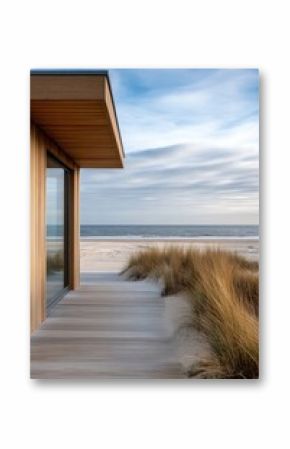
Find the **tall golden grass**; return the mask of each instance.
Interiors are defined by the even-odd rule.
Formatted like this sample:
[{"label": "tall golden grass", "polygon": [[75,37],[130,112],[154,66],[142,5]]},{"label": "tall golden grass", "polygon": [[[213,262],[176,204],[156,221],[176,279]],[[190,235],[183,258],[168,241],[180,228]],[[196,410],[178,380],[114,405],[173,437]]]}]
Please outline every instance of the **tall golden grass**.
[{"label": "tall golden grass", "polygon": [[52,254],[48,254],[47,259],[47,274],[63,270],[64,268],[64,258],[63,251],[58,251]]},{"label": "tall golden grass", "polygon": [[211,249],[203,251],[196,249],[184,249],[180,247],[170,247],[166,249],[159,249],[153,247],[132,256],[123,272],[130,278],[136,280],[144,279],[149,276],[163,281],[162,295],[171,295],[182,291],[187,293],[192,305],[192,324],[206,335],[215,355],[212,360],[203,361],[197,366],[193,366],[189,373],[191,377],[214,378],[257,378],[259,374],[259,345],[258,316],[259,286],[258,263],[250,261],[236,254],[217,249]]}]

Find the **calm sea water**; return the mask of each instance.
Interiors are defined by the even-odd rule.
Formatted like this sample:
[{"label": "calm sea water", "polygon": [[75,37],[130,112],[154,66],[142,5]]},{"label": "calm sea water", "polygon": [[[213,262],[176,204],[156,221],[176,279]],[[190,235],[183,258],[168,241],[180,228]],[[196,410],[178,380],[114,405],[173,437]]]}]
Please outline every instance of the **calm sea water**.
[{"label": "calm sea water", "polygon": [[259,227],[254,225],[243,225],[241,226],[235,225],[164,225],[86,225],[81,225],[81,237],[84,238],[154,238],[195,238],[193,237],[206,238],[212,237],[221,238],[233,238],[237,237],[242,238],[258,238],[259,232]]}]

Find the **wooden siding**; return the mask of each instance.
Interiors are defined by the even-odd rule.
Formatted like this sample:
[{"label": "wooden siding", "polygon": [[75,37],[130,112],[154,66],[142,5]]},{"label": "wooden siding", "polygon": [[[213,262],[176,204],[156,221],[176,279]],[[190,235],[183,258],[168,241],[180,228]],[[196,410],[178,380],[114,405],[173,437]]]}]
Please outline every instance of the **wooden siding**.
[{"label": "wooden siding", "polygon": [[76,164],[41,131],[36,125],[32,123],[30,136],[31,144],[30,167],[31,193],[30,208],[31,248],[31,270],[30,275],[31,289],[31,331],[37,329],[46,316],[46,224],[45,220],[46,212],[46,163],[48,150],[64,164],[71,169],[70,187],[70,249],[71,253],[70,260],[70,269],[69,284],[70,288],[76,288],[79,284],[79,169]]},{"label": "wooden siding", "polygon": [[46,240],[45,217],[45,179],[46,161],[45,140],[34,125],[31,126],[31,151],[30,160],[31,198],[30,202],[31,214],[31,274],[31,331],[37,328],[45,317],[45,290],[46,268]]}]

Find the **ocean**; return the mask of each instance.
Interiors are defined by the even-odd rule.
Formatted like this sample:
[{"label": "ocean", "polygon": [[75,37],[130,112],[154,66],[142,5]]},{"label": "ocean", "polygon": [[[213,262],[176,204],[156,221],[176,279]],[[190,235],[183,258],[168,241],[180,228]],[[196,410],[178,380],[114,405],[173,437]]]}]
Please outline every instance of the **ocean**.
[{"label": "ocean", "polygon": [[194,238],[244,238],[257,239],[259,235],[259,226],[255,225],[81,225],[81,238],[86,239],[114,239],[121,238],[125,239],[142,238],[154,239],[171,238],[179,238],[183,239]]}]

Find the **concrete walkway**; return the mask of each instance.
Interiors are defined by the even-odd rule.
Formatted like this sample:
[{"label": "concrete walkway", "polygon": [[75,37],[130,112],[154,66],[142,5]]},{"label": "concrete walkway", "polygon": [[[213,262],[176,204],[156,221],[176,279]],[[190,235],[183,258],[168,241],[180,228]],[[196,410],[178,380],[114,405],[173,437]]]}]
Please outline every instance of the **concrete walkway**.
[{"label": "concrete walkway", "polygon": [[168,334],[164,317],[164,298],[160,297],[159,289],[155,284],[148,281],[135,282],[125,281],[115,273],[83,273],[81,287],[77,290],[69,292],[54,308],[39,330],[34,333],[31,339],[31,377],[41,379],[82,379],[157,378],[180,378],[184,377],[176,352],[176,347]]}]

